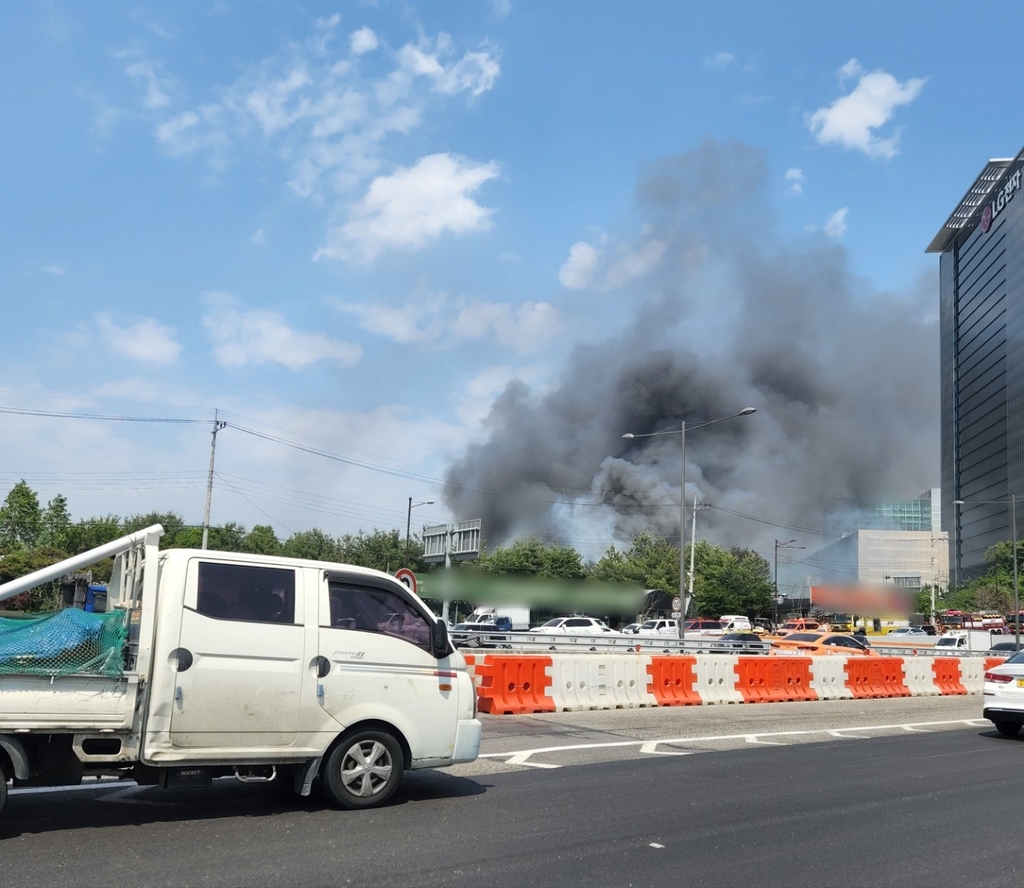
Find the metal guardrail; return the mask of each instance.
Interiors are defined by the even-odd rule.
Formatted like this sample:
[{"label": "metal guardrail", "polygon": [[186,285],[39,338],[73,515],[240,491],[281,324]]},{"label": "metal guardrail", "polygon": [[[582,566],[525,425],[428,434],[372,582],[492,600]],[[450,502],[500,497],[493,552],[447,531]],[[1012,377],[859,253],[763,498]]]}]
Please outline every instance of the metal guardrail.
[{"label": "metal guardrail", "polygon": [[[770,642],[743,642],[725,641],[715,636],[688,637],[684,642],[672,636],[632,635],[559,635],[527,632],[453,631],[449,635],[459,649],[503,650],[526,654],[540,654],[550,651],[586,654],[596,652],[667,654],[724,654],[767,655],[771,649]],[[933,656],[971,658],[993,656],[985,652],[935,650],[930,646],[900,646],[887,644],[871,647],[879,654],[885,656]]]}]

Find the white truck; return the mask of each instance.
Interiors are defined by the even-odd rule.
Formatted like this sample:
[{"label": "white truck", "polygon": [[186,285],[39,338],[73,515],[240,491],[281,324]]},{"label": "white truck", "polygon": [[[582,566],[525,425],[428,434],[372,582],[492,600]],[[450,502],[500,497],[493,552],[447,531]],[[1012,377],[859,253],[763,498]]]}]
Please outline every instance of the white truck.
[{"label": "white truck", "polygon": [[[478,605],[465,621],[469,624],[478,625],[482,628],[500,628],[505,630],[522,631],[529,630],[531,625],[531,613],[529,607],[518,607],[514,606],[499,608]],[[504,625],[498,626],[501,617],[507,617],[510,622],[509,626]]]},{"label": "white truck", "polygon": [[[9,779],[16,785],[72,785],[91,775],[118,775],[167,788],[210,785],[214,777],[233,776],[242,781],[289,780],[297,794],[308,795],[315,779],[333,806],[365,809],[384,803],[395,790],[404,771],[472,761],[478,756],[482,728],[476,717],[476,694],[461,654],[452,647],[446,627],[409,589],[385,573],[354,566],[268,556],[194,550],[158,550],[163,528],[156,525],[0,587],[0,600],[110,556],[116,556],[108,593],[108,621],[121,633],[110,650],[82,665],[85,636],[63,636],[72,649],[55,652],[52,640],[38,638],[44,627],[13,626],[15,620],[0,620],[0,808],[6,800]],[[9,639],[34,632],[35,653]],[[102,616],[70,610],[68,625]],[[69,655],[78,668],[59,668]]]},{"label": "white truck", "polygon": [[993,639],[1003,640],[1000,634],[994,635],[987,630],[951,630],[936,638],[934,642],[934,650],[939,654],[953,652],[985,652],[991,649]]}]

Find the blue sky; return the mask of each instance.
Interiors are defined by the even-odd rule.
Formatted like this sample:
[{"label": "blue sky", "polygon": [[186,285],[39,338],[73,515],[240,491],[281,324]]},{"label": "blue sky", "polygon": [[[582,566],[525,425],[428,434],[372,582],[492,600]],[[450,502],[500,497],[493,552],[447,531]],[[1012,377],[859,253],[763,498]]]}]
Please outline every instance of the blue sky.
[{"label": "blue sky", "polygon": [[[925,247],[989,157],[1012,156],[1020,149],[1013,44],[1023,13],[1012,5],[936,3],[791,4],[646,2],[248,3],[219,0],[172,5],[44,3],[0,6],[4,174],[0,179],[0,274],[5,320],[0,406],[19,410],[209,420],[217,408],[229,422],[373,466],[324,459],[229,428],[219,436],[213,522],[271,523],[281,536],[316,525],[335,533],[405,526],[407,497],[437,502],[417,509],[414,524],[458,518],[444,508],[438,480],[471,443],[486,439],[488,409],[510,380],[519,378],[538,391],[554,385],[574,345],[602,342],[628,322],[667,249],[637,207],[637,184],[661,159],[694,150],[707,140],[748,144],[763,157],[772,237],[781,252],[836,248],[864,288],[900,300],[938,265]],[[201,523],[210,425],[125,423],[0,413],[0,488],[24,478],[45,498],[67,494],[74,517],[172,508]]]}]

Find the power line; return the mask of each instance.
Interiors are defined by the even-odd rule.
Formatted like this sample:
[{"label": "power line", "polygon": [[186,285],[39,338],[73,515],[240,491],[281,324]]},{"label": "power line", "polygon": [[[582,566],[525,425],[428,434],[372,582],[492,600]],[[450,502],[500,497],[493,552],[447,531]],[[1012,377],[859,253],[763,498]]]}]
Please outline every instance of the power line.
[{"label": "power line", "polygon": [[53,411],[35,410],[24,408],[0,406],[0,413],[18,415],[73,419],[84,419],[123,422],[187,424],[200,424],[212,422],[209,420],[159,417],[139,417],[135,416],[79,413],[64,411]]}]

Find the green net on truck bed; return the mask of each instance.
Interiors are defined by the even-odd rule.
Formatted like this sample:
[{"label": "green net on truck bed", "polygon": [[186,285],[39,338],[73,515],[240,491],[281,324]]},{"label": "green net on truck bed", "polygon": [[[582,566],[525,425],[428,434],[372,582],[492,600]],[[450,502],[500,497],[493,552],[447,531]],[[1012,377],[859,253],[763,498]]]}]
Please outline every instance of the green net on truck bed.
[{"label": "green net on truck bed", "polygon": [[120,677],[124,666],[123,650],[127,633],[123,609],[108,613],[90,613],[74,608],[68,608],[57,613],[19,618],[0,618],[0,675],[40,675],[54,677],[72,674],[87,674]]}]

